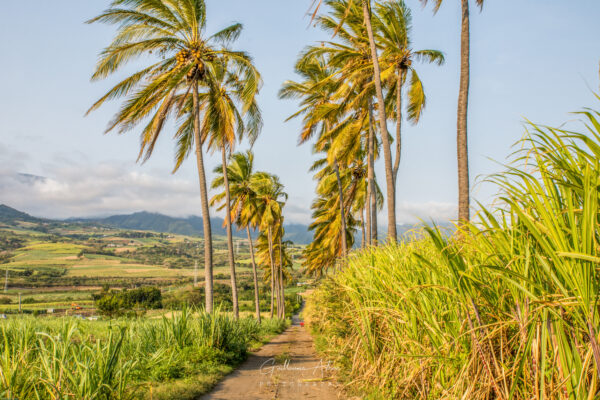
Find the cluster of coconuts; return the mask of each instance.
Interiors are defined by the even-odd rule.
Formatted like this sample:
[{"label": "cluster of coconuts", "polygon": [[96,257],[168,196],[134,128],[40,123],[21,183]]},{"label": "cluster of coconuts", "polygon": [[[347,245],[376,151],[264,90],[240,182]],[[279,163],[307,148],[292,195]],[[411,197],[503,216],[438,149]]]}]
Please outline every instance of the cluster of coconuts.
[{"label": "cluster of coconuts", "polygon": [[398,64],[401,69],[405,69],[409,68],[412,64],[412,54],[409,50],[405,50],[402,55],[400,60]]},{"label": "cluster of coconuts", "polygon": [[191,50],[183,49],[176,54],[177,67],[181,68],[192,63],[194,64],[194,67],[188,72],[187,77],[188,80],[192,80],[196,77],[202,77],[204,73],[204,62],[201,57],[202,55],[201,49],[197,48]]}]

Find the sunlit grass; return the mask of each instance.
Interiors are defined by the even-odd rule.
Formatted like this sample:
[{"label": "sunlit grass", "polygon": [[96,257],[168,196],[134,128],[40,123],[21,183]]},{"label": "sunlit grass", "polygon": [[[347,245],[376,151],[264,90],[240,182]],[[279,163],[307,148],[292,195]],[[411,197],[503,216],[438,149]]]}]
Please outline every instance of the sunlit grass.
[{"label": "sunlit grass", "polygon": [[[235,320],[229,315],[217,313],[211,315],[186,309],[163,318],[107,321],[82,321],[68,318],[44,319],[25,317],[0,321],[0,397],[15,399],[99,399],[194,398],[207,390],[236,364],[245,358],[248,348],[268,336],[282,331],[286,326],[283,321],[267,320],[260,326],[252,317]],[[164,397],[169,394],[173,395],[180,392],[195,395],[191,397]]]}]

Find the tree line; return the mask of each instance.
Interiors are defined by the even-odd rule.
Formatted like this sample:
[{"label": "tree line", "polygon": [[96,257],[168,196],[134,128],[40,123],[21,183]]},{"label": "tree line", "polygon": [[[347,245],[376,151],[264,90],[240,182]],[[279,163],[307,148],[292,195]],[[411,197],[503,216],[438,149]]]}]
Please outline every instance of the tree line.
[{"label": "tree line", "polygon": [[[302,117],[299,144],[311,143],[314,152],[322,156],[310,167],[318,181],[317,196],[312,205],[314,239],[303,254],[306,270],[319,276],[346,256],[354,244],[355,234],[360,228],[363,248],[379,242],[377,212],[387,205],[387,241],[394,242],[398,239],[396,220],[396,197],[402,152],[402,130],[405,122],[418,124],[427,104],[424,85],[419,75],[419,65],[425,63],[441,66],[445,63],[444,53],[434,49],[417,49],[413,47],[411,10],[403,0],[370,1],[366,0],[321,0],[314,3],[313,21],[330,39],[302,50],[294,69],[300,77],[299,81],[290,80],[285,82],[280,92],[281,99],[299,99],[299,110],[289,118]],[[469,73],[469,1],[462,0],[461,77],[457,116],[457,153],[459,190],[458,221],[462,225],[469,220],[469,187],[467,145],[467,116]],[[385,174],[385,196],[378,184],[374,164],[378,158],[383,158]],[[434,0],[434,12],[439,9],[443,0]],[[387,129],[390,121],[395,125],[394,135]],[[483,0],[476,0],[479,6],[483,6]]]},{"label": "tree line", "polygon": [[[141,144],[137,161],[149,160],[168,119],[176,124],[174,173],[191,154],[195,154],[203,217],[206,311],[213,311],[213,251],[209,206],[216,206],[225,214],[234,316],[239,314],[235,262],[232,234],[233,225],[247,231],[255,281],[257,318],[259,318],[257,264],[267,267],[263,275],[271,284],[271,316],[276,304],[278,316],[285,315],[284,284],[291,262],[286,254],[282,210],[287,197],[277,175],[253,171],[252,152],[235,153],[236,146],[246,140],[251,146],[260,134],[263,121],[256,98],[263,81],[249,54],[231,48],[242,32],[242,24],[235,23],[211,34],[206,32],[206,3],[202,0],[114,0],[108,9],[88,22],[116,25],[117,30],[112,42],[101,52],[92,80],[105,79],[142,56],[147,65],[115,85],[90,108],[91,112],[110,100],[122,99],[122,105],[105,132],[124,133],[139,127]],[[313,21],[331,37],[319,46],[310,46],[301,53],[295,68],[302,80],[284,82],[279,97],[300,99],[300,109],[289,118],[303,117],[299,143],[310,142],[319,157],[310,169],[318,180],[317,197],[312,206],[314,239],[303,254],[307,272],[320,275],[348,253],[354,244],[354,233],[360,228],[363,246],[378,244],[377,211],[387,206],[387,240],[396,242],[396,203],[397,177],[401,163],[403,122],[418,123],[426,107],[426,94],[417,69],[420,63],[444,64],[444,54],[439,50],[413,48],[411,34],[411,11],[402,0],[322,0],[314,2]],[[469,1],[461,0],[462,13],[461,56],[461,77],[457,116],[457,151],[459,194],[458,221],[469,221],[469,190],[467,144],[467,115],[469,76]],[[211,187],[222,191],[209,200],[204,157],[207,152],[219,152],[222,158]],[[385,196],[377,182],[374,164],[382,156],[385,169]],[[250,229],[260,230],[255,255]],[[443,0],[433,0],[434,12],[439,9]],[[395,124],[394,136],[387,130],[390,120]],[[475,0],[481,7],[484,0]]]},{"label": "tree line", "polygon": [[[244,157],[251,163],[252,153],[235,153],[236,146],[243,141],[253,144],[261,131],[262,119],[256,98],[263,81],[250,56],[244,51],[232,50],[231,46],[242,32],[243,26],[237,22],[211,34],[206,32],[206,3],[202,0],[134,0],[128,1],[114,0],[108,9],[87,22],[116,25],[117,29],[113,40],[101,53],[92,80],[108,78],[131,62],[145,56],[148,65],[119,82],[95,103],[88,112],[94,111],[109,100],[124,99],[121,108],[110,122],[106,131],[124,133],[139,127],[141,144],[137,161],[145,162],[152,156],[156,143],[168,120],[176,123],[174,173],[191,154],[195,155],[202,204],[206,308],[209,313],[213,311],[213,248],[210,221],[210,205],[218,205],[225,213],[234,317],[238,319],[239,311],[232,231],[234,223],[241,229],[259,228],[263,238],[258,240],[259,257],[264,244],[268,254],[266,277],[271,283],[271,317],[277,300],[277,316],[284,316],[284,269],[290,265],[283,241],[283,207],[287,197],[277,176],[264,172],[244,171],[249,174],[241,177],[233,175]],[[209,201],[204,157],[207,152],[221,152],[222,163],[217,169],[218,176],[212,184],[223,191]],[[255,290],[258,291],[256,265],[253,260]],[[260,318],[257,293],[256,318]]]}]

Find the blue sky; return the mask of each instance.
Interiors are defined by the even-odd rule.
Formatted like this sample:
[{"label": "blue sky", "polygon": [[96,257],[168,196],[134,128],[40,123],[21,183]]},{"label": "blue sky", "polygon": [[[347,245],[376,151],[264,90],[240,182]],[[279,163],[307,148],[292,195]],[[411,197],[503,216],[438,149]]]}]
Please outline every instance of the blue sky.
[{"label": "blue sky", "polygon": [[[83,24],[110,4],[103,0],[22,0],[4,3],[0,19],[0,136],[0,202],[40,216],[59,217],[98,215],[145,210],[174,215],[201,214],[194,160],[190,159],[176,175],[171,175],[173,147],[169,132],[162,138],[152,159],[143,165],[135,164],[139,141],[137,133],[103,135],[104,128],[119,105],[114,102],[85,118],[84,113],[91,104],[122,77],[136,69],[134,65],[104,82],[89,82],[99,51],[108,44],[115,30],[111,26]],[[523,135],[523,119],[556,126],[576,118],[568,113],[586,106],[597,107],[592,91],[597,90],[600,55],[600,26],[597,22],[600,6],[598,0],[488,0],[482,13],[472,11],[472,74],[469,125],[471,179],[498,171],[515,141]],[[312,0],[208,0],[208,33],[234,22],[244,23],[244,31],[236,46],[252,54],[265,82],[259,99],[265,122],[263,132],[254,147],[257,169],[278,173],[290,196],[286,213],[289,221],[308,223],[315,182],[307,171],[313,159],[309,146],[296,147],[299,121],[283,122],[296,108],[294,101],[281,101],[276,96],[283,80],[294,78],[293,64],[302,47],[330,37],[309,25],[308,9]],[[423,9],[416,0],[406,0],[413,9],[413,40],[415,49],[434,48],[446,53],[446,66],[418,66],[428,97],[427,109],[419,126],[404,125],[404,149],[398,187],[398,223],[414,222],[419,218],[447,219],[455,217],[456,189],[455,134],[459,52],[459,2],[447,0],[435,17],[429,8]],[[473,189],[473,198],[489,204],[495,189],[477,184]],[[209,171],[221,161],[217,153],[206,160]],[[46,177],[42,182],[22,178],[20,172]],[[383,171],[378,164],[379,178],[383,185]]]}]

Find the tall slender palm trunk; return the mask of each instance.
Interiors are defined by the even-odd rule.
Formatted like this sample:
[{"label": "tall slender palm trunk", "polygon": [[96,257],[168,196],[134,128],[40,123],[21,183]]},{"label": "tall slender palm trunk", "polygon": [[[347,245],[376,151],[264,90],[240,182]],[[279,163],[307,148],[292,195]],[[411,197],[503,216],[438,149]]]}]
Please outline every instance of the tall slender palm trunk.
[{"label": "tall slender palm trunk", "polygon": [[382,139],[386,178],[386,188],[387,194],[386,198],[388,215],[388,233],[387,231],[388,240],[395,242],[397,238],[395,202],[395,190],[389,134],[387,127],[387,121],[380,74],[380,69],[375,41],[372,28],[370,10],[370,0],[363,0],[363,8],[364,20],[368,34],[374,71],[374,81],[378,102],[379,122]]},{"label": "tall slender palm trunk", "polygon": [[[275,275],[274,285],[275,283],[276,297],[277,317],[281,319],[281,288],[279,280],[280,271],[281,267],[279,265],[275,264],[275,272],[274,277]],[[274,242],[273,247],[276,246]]]},{"label": "tall slender palm trunk", "polygon": [[279,281],[279,266],[275,265],[275,271],[274,273],[275,279],[274,283],[275,287],[276,312],[277,318],[281,318],[280,313],[281,315],[281,295]]},{"label": "tall slender palm trunk", "polygon": [[339,165],[336,157],[334,163],[334,168],[336,176],[338,188],[339,199],[340,207],[341,229],[341,233],[340,237],[341,239],[341,243],[342,257],[345,257],[347,254],[347,242],[346,219],[345,215],[344,204],[343,187],[340,175]]},{"label": "tall slender palm trunk", "polygon": [[360,212],[361,212],[361,216],[360,220],[362,237],[361,242],[361,247],[363,250],[366,246],[366,241],[365,222],[364,214],[365,214],[366,203],[365,202],[365,207],[362,208]]},{"label": "tall slender palm trunk", "polygon": [[250,230],[248,226],[246,226],[247,233],[249,244],[250,253],[253,271],[253,275],[255,298],[255,307],[256,317],[259,324],[261,323],[260,304],[260,300],[258,283],[257,270],[255,260],[253,244],[251,235]]},{"label": "tall slender palm trunk", "polygon": [[397,80],[396,97],[396,106],[397,110],[396,113],[396,156],[393,169],[394,181],[395,187],[397,187],[397,180],[399,167],[401,159],[402,141],[401,133],[402,123],[402,91],[404,83],[405,73],[403,70],[400,70],[398,74]]},{"label": "tall slender palm trunk", "polygon": [[281,319],[285,319],[285,289],[283,281],[283,248],[282,243],[283,231],[279,238],[280,254],[280,260],[279,277],[279,281],[281,297],[281,313],[280,317]]},{"label": "tall slender palm trunk", "polygon": [[[371,187],[369,182],[368,173],[367,175],[366,181],[367,185],[367,190],[365,202],[366,220],[366,245],[369,246],[371,245],[372,232],[371,231],[372,226],[371,221]],[[369,163],[367,160],[367,169],[369,173],[370,167]],[[367,146],[370,147],[370,145]],[[370,149],[367,150],[370,151]]]},{"label": "tall slender palm trunk", "polygon": [[226,217],[225,215],[228,249],[228,259],[230,266],[230,271],[232,291],[233,314],[235,319],[239,319],[239,309],[237,289],[237,285],[234,253],[232,233],[230,192],[227,171],[227,163],[226,148],[223,143],[222,150],[222,165],[226,198]]},{"label": "tall slender palm trunk", "polygon": [[373,123],[373,115],[372,104],[369,100],[368,108],[369,106],[369,121],[368,166],[368,200],[369,206],[368,225],[368,236],[370,245],[376,245],[378,240],[377,213],[377,209],[375,177],[374,167],[375,159],[375,133]]},{"label": "tall slender palm trunk", "polygon": [[459,223],[463,224],[469,221],[470,217],[469,180],[467,125],[468,101],[470,79],[470,61],[469,0],[462,0],[462,17],[461,40],[461,59],[460,82],[457,116],[457,149],[459,198],[458,203],[458,213]]},{"label": "tall slender palm trunk", "polygon": [[273,249],[272,233],[272,229],[269,225],[268,232],[268,238],[269,252],[271,272],[270,277],[271,290],[270,315],[271,320],[274,314],[275,288],[274,276],[275,274],[274,268]]},{"label": "tall slender palm trunk", "polygon": [[202,147],[200,131],[200,123],[199,119],[200,115],[199,104],[198,84],[195,83],[193,89],[194,127],[194,136],[200,191],[202,208],[204,243],[205,269],[205,308],[207,313],[212,313],[213,309],[213,272],[212,249],[212,235],[210,223],[210,215],[207,191],[206,177],[203,160]]}]

